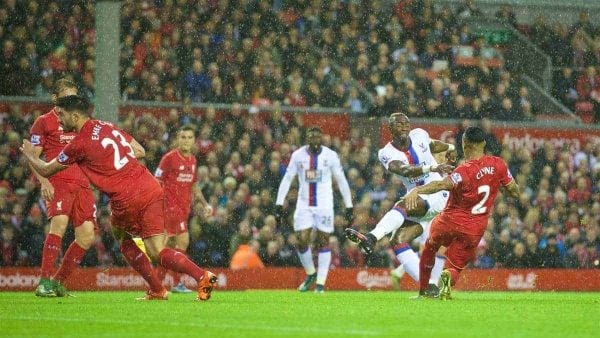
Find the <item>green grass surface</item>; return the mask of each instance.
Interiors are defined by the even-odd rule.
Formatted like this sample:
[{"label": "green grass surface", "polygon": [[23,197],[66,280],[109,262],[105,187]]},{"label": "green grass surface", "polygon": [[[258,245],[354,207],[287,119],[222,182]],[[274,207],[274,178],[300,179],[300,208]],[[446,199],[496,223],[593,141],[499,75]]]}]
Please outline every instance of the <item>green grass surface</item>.
[{"label": "green grass surface", "polygon": [[216,291],[209,302],[195,302],[193,294],[171,296],[168,302],[141,302],[133,300],[142,292],[75,292],[76,297],[44,299],[36,298],[32,293],[16,293],[0,292],[0,337],[236,337],[498,337],[598,337],[600,333],[600,293],[456,292],[452,301],[424,300],[417,301],[408,299],[416,293],[408,292],[340,292],[330,291],[324,294],[305,293],[301,294],[295,291],[262,291],[222,292]]}]

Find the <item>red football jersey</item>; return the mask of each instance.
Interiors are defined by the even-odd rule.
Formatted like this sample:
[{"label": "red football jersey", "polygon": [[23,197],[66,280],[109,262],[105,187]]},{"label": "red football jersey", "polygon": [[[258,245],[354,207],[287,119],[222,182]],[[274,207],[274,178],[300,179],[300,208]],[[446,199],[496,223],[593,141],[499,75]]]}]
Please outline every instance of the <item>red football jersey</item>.
[{"label": "red football jersey", "polygon": [[[38,117],[34,122],[30,130],[30,142],[35,146],[39,146],[43,148],[43,154],[47,162],[54,159],[69,142],[71,142],[77,133],[64,133],[56,113],[53,108],[51,111]],[[57,181],[65,181],[81,185],[87,187],[89,186],[89,182],[78,165],[73,165],[68,168],[50,177],[49,180],[53,185]]]},{"label": "red football jersey", "polygon": [[166,209],[178,209],[185,215],[189,214],[192,200],[192,190],[193,186],[196,181],[197,167],[197,159],[192,155],[186,158],[179,150],[175,149],[167,153],[163,156],[155,173],[155,175],[162,183],[165,196],[165,203]]},{"label": "red football jersey", "polygon": [[85,123],[79,133],[63,150],[57,157],[57,161],[64,165],[78,164],[83,172],[96,187],[110,198],[112,202],[125,202],[161,189],[160,184],[145,167],[135,157],[133,149],[129,143],[132,137],[111,123],[92,119]]},{"label": "red football jersey", "polygon": [[500,187],[508,185],[512,180],[512,176],[504,160],[498,157],[486,155],[477,160],[471,160],[457,167],[449,177],[452,181],[454,186],[450,193],[450,197],[444,210],[440,215],[441,221],[453,223],[460,226],[464,233],[475,235],[482,235],[486,228],[487,224],[488,216],[492,208]]}]

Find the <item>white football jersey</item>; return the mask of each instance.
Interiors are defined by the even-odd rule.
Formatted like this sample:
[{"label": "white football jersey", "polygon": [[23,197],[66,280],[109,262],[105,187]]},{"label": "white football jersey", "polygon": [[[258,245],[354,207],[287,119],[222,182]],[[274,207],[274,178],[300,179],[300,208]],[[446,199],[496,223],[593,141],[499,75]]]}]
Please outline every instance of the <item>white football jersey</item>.
[{"label": "white football jersey", "polygon": [[322,146],[319,154],[312,154],[309,150],[308,146],[304,146],[293,152],[284,177],[279,187],[276,203],[278,205],[282,205],[291,185],[293,179],[297,174],[299,181],[299,190],[296,208],[299,209],[314,208],[323,209],[333,209],[333,197],[332,176],[334,176],[339,188],[345,204],[346,208],[352,207],[351,192],[337,153],[328,147]]},{"label": "white football jersey", "polygon": [[[438,164],[431,152],[430,147],[431,140],[427,132],[419,128],[409,131],[409,137],[411,141],[411,145],[407,151],[398,150],[390,141],[378,151],[378,158],[384,167],[389,171],[389,164],[393,161],[400,161],[402,164],[419,166],[426,165],[436,165]],[[443,178],[438,172],[431,172],[412,178],[399,176],[408,192],[416,186],[424,185],[432,181],[438,181]]]}]

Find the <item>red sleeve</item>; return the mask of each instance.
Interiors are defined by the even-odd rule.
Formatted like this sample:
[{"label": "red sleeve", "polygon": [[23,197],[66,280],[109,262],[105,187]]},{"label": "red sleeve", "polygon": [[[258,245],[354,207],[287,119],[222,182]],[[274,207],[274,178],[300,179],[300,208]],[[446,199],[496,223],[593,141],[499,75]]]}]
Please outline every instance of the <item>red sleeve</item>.
[{"label": "red sleeve", "polygon": [[44,123],[42,118],[37,118],[34,122],[30,130],[30,142],[35,146],[43,147],[45,144],[45,123]]},{"label": "red sleeve", "polygon": [[164,174],[168,169],[169,162],[168,160],[169,156],[166,156],[166,155],[162,157],[160,162],[155,172],[155,177],[160,181],[162,181],[164,178]]},{"label": "red sleeve", "polygon": [[512,175],[504,160],[500,159],[498,161],[498,166],[497,164],[499,178],[501,185],[504,186],[508,185],[513,179]]},{"label": "red sleeve", "polygon": [[80,138],[76,136],[59,154],[56,158],[59,163],[63,165],[70,165],[82,161],[85,156],[84,148]]}]

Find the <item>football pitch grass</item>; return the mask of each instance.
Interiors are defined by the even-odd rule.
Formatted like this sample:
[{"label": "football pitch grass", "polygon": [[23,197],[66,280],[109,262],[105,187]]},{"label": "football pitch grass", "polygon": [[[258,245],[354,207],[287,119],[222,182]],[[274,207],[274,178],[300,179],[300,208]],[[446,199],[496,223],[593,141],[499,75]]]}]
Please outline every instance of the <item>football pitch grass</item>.
[{"label": "football pitch grass", "polygon": [[487,292],[455,292],[453,301],[409,299],[415,292],[347,292],[329,291],[323,294],[308,292],[302,294],[296,291],[217,291],[209,302],[194,302],[195,294],[172,294],[169,301],[142,302],[134,300],[143,292],[75,292],[76,297],[43,299],[34,297],[33,292],[0,292],[0,337],[242,337],[500,337],[598,337],[600,333],[600,293]]}]

